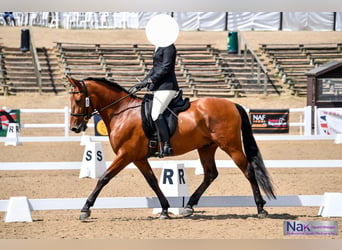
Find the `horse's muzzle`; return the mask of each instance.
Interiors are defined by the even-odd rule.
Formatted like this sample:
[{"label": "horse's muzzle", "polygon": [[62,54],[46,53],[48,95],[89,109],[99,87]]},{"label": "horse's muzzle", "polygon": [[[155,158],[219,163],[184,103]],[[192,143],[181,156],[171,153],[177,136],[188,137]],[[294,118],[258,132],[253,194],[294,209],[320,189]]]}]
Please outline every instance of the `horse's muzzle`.
[{"label": "horse's muzzle", "polygon": [[71,131],[76,132],[74,133],[79,133],[85,131],[87,128],[87,124],[84,122],[82,122],[77,125],[73,125],[75,126],[71,127]]}]

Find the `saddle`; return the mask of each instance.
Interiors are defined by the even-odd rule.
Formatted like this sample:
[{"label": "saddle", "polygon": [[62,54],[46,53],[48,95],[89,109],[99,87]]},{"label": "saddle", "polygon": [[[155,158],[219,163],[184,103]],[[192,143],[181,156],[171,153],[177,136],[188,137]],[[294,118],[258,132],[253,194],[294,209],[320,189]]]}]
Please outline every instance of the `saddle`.
[{"label": "saddle", "polygon": [[[145,94],[142,103],[141,109],[142,125],[145,135],[149,140],[149,152],[146,158],[153,156],[160,156],[158,149],[158,138],[157,131],[151,116],[151,113],[153,101],[153,94]],[[178,114],[186,110],[190,107],[190,102],[189,98],[183,99],[183,93],[181,89],[180,89],[176,96],[170,103],[167,109],[164,111],[163,116],[168,126],[170,138],[171,138],[175,131],[177,127],[178,123]]]}]

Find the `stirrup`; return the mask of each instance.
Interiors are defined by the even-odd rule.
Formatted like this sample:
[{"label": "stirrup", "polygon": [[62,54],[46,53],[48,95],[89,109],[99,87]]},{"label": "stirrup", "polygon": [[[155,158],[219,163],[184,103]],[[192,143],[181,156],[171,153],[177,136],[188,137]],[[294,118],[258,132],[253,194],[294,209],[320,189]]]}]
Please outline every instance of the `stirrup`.
[{"label": "stirrup", "polygon": [[172,156],[173,154],[173,149],[170,144],[166,142],[164,145],[163,151],[163,155],[166,156]]}]

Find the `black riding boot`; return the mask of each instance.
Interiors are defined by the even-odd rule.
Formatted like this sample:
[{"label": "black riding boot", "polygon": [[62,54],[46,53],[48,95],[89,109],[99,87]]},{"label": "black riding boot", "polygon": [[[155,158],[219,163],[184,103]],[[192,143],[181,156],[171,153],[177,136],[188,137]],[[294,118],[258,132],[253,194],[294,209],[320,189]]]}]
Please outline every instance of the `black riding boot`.
[{"label": "black riding boot", "polygon": [[172,156],[173,154],[173,150],[170,144],[170,138],[167,124],[162,115],[159,115],[158,119],[154,122],[157,130],[158,136],[160,141],[164,143],[163,152],[161,152],[161,157],[166,156]]}]

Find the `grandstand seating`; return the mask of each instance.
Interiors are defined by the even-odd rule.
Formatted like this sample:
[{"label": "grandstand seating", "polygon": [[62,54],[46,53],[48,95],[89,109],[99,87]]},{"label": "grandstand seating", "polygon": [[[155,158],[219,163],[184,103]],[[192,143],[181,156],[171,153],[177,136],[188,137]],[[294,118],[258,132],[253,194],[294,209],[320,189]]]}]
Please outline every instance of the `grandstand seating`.
[{"label": "grandstand seating", "polygon": [[282,86],[278,83],[274,77],[269,74],[266,75],[260,71],[260,75],[258,77],[258,69],[257,64],[253,58],[253,57],[248,54],[246,59],[243,55],[233,54],[221,53],[221,69],[227,73],[227,77],[228,83],[233,91],[235,92],[235,96],[241,95],[258,94],[265,94],[269,95],[274,94],[279,94],[283,93]]},{"label": "grandstand seating", "polygon": [[210,95],[212,91],[217,92],[217,88],[221,89],[222,95],[227,91],[226,87],[225,80],[223,72],[219,69],[217,60],[218,52],[209,45],[194,45],[188,46],[177,46],[178,55],[177,56],[179,64],[183,73],[187,78],[189,87],[193,92],[193,96],[200,96],[204,94]]},{"label": "grandstand seating", "polygon": [[[57,42],[54,49],[37,48],[42,72],[43,92],[56,92],[65,91],[64,82],[65,73],[79,80],[88,77],[103,77],[117,82],[127,89],[135,85],[138,81],[143,79],[152,66],[152,56],[155,48],[149,44],[98,44],[64,43]],[[210,96],[233,97],[244,95],[265,94],[264,80],[257,77],[257,67],[250,58],[246,59],[243,55],[231,54],[214,48],[209,44],[177,44],[177,56],[176,73],[179,84],[185,96],[193,97]],[[17,48],[3,48],[3,67],[5,64],[6,79],[8,86],[9,93],[14,94],[20,92],[39,91],[32,61],[32,56],[30,52],[23,53]],[[281,86],[271,79],[267,79],[267,94],[277,94],[282,91]],[[147,92],[141,91],[140,96]]]},{"label": "grandstand seating", "polygon": [[[2,54],[3,60],[2,64],[7,91],[12,94],[23,92],[39,92],[39,87],[37,83],[37,77],[34,68],[31,52],[21,52],[19,48],[14,48],[2,47]],[[65,91],[64,85],[59,68],[57,58],[52,50],[50,50],[43,48],[37,48],[37,52],[42,74],[42,92],[52,92],[56,93],[61,91]]]},{"label": "grandstand seating", "polygon": [[90,75],[96,77],[106,77],[105,72],[106,73],[105,69],[102,65],[98,54],[96,45],[84,45],[80,44],[61,46],[57,45],[58,57],[61,59],[62,67],[65,73],[75,78],[82,78],[86,75]]},{"label": "grandstand seating", "polygon": [[[176,73],[179,84],[183,89],[184,95],[189,96],[227,96],[225,97],[237,96],[238,94],[263,93],[263,88],[258,84],[251,84],[257,81],[255,77],[251,75],[248,65],[244,65],[244,72],[238,72],[244,59],[240,56],[229,55],[224,51],[220,51],[207,44],[179,44],[177,47],[177,58]],[[83,78],[87,76],[98,77],[104,77],[117,82],[124,87],[129,88],[145,77],[146,73],[152,68],[152,58],[154,47],[148,44],[97,44],[57,43],[57,48],[65,73],[77,78]],[[228,65],[232,65],[234,60],[241,63],[234,68]],[[274,87],[270,85],[269,92],[275,94]],[[235,88],[238,85],[244,88]],[[141,95],[146,92],[140,92]]]},{"label": "grandstand seating", "polygon": [[273,66],[278,73],[284,83],[288,85],[294,95],[306,95],[307,91],[307,78],[305,74],[308,71],[326,62],[333,60],[342,60],[342,43],[334,44],[326,44],[322,43],[320,44],[261,44],[260,51],[268,56],[273,64]]},{"label": "grandstand seating", "polygon": [[41,69],[42,81],[42,91],[45,92],[55,93],[56,94],[60,92],[64,92],[65,91],[65,87],[64,74],[60,67],[59,60],[55,52],[55,49],[48,49],[44,47],[40,47],[42,48],[37,48],[37,51],[40,65]]}]

